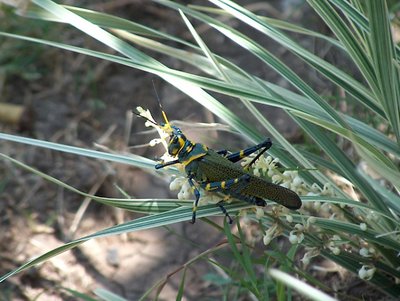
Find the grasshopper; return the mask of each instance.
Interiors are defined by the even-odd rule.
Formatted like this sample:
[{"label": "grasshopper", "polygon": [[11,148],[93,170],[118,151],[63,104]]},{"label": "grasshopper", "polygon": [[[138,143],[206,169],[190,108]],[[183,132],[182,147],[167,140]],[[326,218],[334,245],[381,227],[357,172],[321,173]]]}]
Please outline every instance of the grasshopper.
[{"label": "grasshopper", "polygon": [[[195,198],[192,211],[192,218],[191,223],[195,223],[200,194],[196,184],[207,191],[219,193],[228,198],[232,197],[249,203],[258,206],[266,206],[266,199],[273,201],[293,210],[301,208],[302,203],[300,198],[294,191],[270,182],[265,179],[256,176],[249,173],[248,169],[258,158],[272,146],[272,142],[269,138],[261,143],[235,153],[230,153],[226,150],[215,151],[200,143],[195,143],[186,138],[181,129],[170,124],[165,113],[160,104],[160,106],[165,123],[157,123],[143,116],[136,113],[135,114],[147,120],[163,130],[169,135],[168,148],[168,153],[176,159],[172,161],[159,163],[155,165],[155,169],[159,169],[179,163],[183,165],[188,178],[188,181]],[[260,151],[245,168],[235,163],[248,156],[256,152]],[[217,203],[217,204],[228,219],[229,223],[233,222],[223,205],[224,199]]]}]

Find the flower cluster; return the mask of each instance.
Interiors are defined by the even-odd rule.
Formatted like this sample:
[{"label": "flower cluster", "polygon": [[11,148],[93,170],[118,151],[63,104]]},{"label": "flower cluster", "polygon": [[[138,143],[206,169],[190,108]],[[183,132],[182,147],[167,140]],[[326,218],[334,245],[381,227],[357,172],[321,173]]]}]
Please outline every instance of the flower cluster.
[{"label": "flower cluster", "polygon": [[333,235],[329,240],[327,244],[326,245],[327,248],[330,249],[333,254],[338,255],[339,255],[341,251],[340,246],[341,245],[343,244],[341,237],[337,235]]},{"label": "flower cluster", "polygon": [[171,161],[174,159],[169,155],[168,150],[167,142],[166,141],[169,136],[169,134],[165,132],[161,126],[159,126],[152,116],[149,110],[145,110],[141,107],[140,106],[136,108],[139,113],[139,115],[146,119],[145,126],[148,127],[152,127],[156,129],[160,138],[156,138],[151,140],[149,143],[150,146],[154,146],[161,143],[165,149],[165,152],[161,157],[162,162],[166,162]]},{"label": "flower cluster", "polygon": [[[179,191],[177,195],[179,200],[188,200],[193,198],[193,192],[187,177],[181,176],[176,176],[170,184],[170,191]],[[225,199],[225,197],[217,193],[213,192],[209,192],[205,190],[200,187],[197,187],[200,193],[199,204],[204,205],[209,204],[215,204],[219,202],[223,199],[229,203],[231,199]]]}]

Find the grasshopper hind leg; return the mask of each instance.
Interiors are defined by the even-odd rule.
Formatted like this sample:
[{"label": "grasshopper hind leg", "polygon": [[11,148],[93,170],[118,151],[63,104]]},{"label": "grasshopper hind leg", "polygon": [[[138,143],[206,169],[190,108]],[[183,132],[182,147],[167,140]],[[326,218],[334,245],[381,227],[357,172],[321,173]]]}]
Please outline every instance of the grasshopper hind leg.
[{"label": "grasshopper hind leg", "polygon": [[244,201],[251,204],[252,205],[263,207],[267,206],[266,205],[266,201],[264,199],[257,197],[247,195],[239,194],[241,193],[231,192],[230,194],[231,196],[242,201]]},{"label": "grasshopper hind leg", "polygon": [[225,157],[229,160],[234,163],[239,161],[248,156],[254,153],[259,150],[261,150],[251,161],[246,167],[248,168],[249,167],[257,161],[260,156],[264,153],[272,146],[272,142],[268,137],[266,140],[256,145],[240,151],[234,153],[228,154],[228,150],[221,150],[217,152],[219,154]]}]

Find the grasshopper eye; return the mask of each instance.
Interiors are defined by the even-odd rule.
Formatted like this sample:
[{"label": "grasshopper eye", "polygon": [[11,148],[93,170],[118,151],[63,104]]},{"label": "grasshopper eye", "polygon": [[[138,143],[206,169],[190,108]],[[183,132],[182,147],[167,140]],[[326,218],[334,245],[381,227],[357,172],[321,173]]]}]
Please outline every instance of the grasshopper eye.
[{"label": "grasshopper eye", "polygon": [[177,143],[178,141],[178,136],[174,135],[171,135],[170,139],[171,141],[171,143]]},{"label": "grasshopper eye", "polygon": [[168,147],[168,151],[170,155],[175,156],[179,153],[184,146],[186,140],[185,136],[181,135],[174,135],[174,134],[170,136],[169,146]]}]

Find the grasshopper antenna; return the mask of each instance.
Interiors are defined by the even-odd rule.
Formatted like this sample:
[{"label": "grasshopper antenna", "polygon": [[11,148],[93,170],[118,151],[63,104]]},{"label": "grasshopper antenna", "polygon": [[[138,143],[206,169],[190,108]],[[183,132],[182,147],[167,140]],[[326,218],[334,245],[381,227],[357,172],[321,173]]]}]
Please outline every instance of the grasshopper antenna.
[{"label": "grasshopper antenna", "polygon": [[148,121],[153,124],[157,126],[159,126],[157,122],[154,121],[149,119],[149,118],[146,117],[141,115],[133,110],[132,109],[132,113],[141,118],[146,119],[144,120]]},{"label": "grasshopper antenna", "polygon": [[166,115],[165,111],[164,111],[162,106],[161,101],[158,94],[153,80],[152,81],[153,89],[154,89],[157,100],[164,119],[166,125],[165,126],[170,129],[171,127],[171,126]]}]

